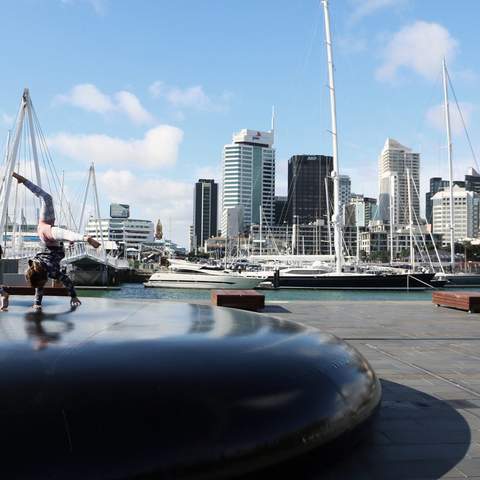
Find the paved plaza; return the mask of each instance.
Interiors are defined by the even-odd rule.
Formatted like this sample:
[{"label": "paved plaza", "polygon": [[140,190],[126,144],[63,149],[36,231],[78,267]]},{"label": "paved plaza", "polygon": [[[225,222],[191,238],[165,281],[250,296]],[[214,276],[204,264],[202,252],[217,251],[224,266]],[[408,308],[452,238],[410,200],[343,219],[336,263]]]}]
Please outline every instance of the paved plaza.
[{"label": "paved plaza", "polygon": [[295,479],[397,479],[480,478],[480,314],[470,314],[450,309],[436,307],[429,302],[385,301],[329,302],[276,302],[267,305],[264,314],[286,319],[291,319],[339,336],[355,346],[370,362],[380,379],[383,387],[383,402],[371,436],[340,458],[330,462],[312,457],[275,472]]}]

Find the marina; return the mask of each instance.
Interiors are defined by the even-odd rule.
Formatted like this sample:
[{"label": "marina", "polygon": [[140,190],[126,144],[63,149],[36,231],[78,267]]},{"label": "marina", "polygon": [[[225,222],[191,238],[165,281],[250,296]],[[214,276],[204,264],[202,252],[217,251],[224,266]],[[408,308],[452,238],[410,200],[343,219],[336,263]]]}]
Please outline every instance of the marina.
[{"label": "marina", "polygon": [[5,1],[0,39],[8,68],[0,80],[0,420],[3,439],[0,478],[19,480],[422,480],[480,479],[480,200],[478,36],[480,3],[394,0],[245,0],[236,6],[223,2],[116,2],[112,0],[14,1]]}]

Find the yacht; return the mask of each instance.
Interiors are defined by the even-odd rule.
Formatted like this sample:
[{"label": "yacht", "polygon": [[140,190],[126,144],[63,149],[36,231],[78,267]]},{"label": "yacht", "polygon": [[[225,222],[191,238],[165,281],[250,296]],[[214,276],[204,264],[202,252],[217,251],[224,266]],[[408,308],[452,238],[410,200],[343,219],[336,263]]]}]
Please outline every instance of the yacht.
[{"label": "yacht", "polygon": [[170,265],[168,269],[153,274],[143,286],[150,288],[154,287],[167,288],[198,289],[252,289],[257,287],[265,279],[261,277],[248,278],[238,273],[224,270],[220,270],[205,264],[197,264],[190,262],[179,260],[169,260]]},{"label": "yacht", "polygon": [[[343,236],[340,206],[340,194],[337,131],[336,106],[336,95],[334,79],[333,57],[328,0],[321,0],[324,9],[325,29],[331,114],[331,127],[333,158],[333,169],[332,174],[334,196],[332,222],[334,229],[334,239],[335,267],[330,271],[317,267],[281,269],[267,278],[272,282],[274,287],[287,288],[304,288],[354,290],[404,290],[434,288],[446,282],[440,280],[435,284],[435,273],[415,272],[413,268],[410,272],[400,271],[392,269],[383,271],[374,271],[365,269],[361,271],[350,271],[343,258]],[[411,237],[411,251],[413,251],[413,242]],[[410,217],[410,228],[413,222]]]},{"label": "yacht", "polygon": [[[261,287],[267,286],[268,281],[273,288],[288,288],[334,290],[424,290],[430,288],[438,288],[444,286],[446,282],[445,277],[438,277],[433,273],[400,271],[392,269],[371,269],[364,271],[355,271],[349,272],[343,271],[339,274],[334,271],[328,271],[324,268],[314,267],[293,267],[279,269],[274,272],[257,272],[268,277],[262,281]],[[244,272],[244,276],[253,277],[256,272]]]}]

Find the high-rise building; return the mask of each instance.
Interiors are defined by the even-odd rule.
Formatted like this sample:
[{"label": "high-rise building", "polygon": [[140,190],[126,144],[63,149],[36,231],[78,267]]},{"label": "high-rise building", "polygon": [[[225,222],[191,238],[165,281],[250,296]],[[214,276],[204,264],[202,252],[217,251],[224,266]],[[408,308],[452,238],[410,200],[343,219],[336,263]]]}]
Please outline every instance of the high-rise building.
[{"label": "high-rise building", "polygon": [[420,218],[420,202],[414,186],[415,184],[419,194],[420,186],[420,153],[413,153],[411,149],[402,145],[394,139],[387,138],[379,158],[379,215],[381,220],[390,222],[395,225],[407,225],[409,222],[409,208],[408,193],[407,170],[410,172],[411,184],[411,201],[414,217]]},{"label": "high-rise building", "polygon": [[472,191],[478,193],[480,193],[480,175],[474,168],[470,168],[469,167],[468,172],[465,176],[465,186],[466,190]]},{"label": "high-rise building", "polygon": [[340,209],[346,205],[350,202],[351,190],[351,178],[347,175],[339,175],[339,191]]},{"label": "high-rise building", "polygon": [[[455,185],[453,191],[454,241],[460,241],[478,236],[479,228],[479,214],[480,194],[465,189]],[[450,194],[449,190],[443,190],[432,196],[433,208],[433,233],[442,235],[444,246],[450,243]]]},{"label": "high-rise building", "polygon": [[202,248],[206,239],[217,234],[218,189],[218,186],[213,179],[200,179],[195,183],[194,194],[193,231],[192,242],[194,249],[198,248]]},{"label": "high-rise building", "polygon": [[103,218],[99,220],[94,218],[90,218],[85,228],[85,233],[99,240],[106,241],[115,241],[118,245],[123,244],[125,249],[130,248],[138,249],[142,243],[152,243],[154,240],[154,223],[150,220],[126,218]]},{"label": "high-rise building", "polygon": [[[427,224],[433,225],[432,208],[433,204],[432,199],[435,194],[439,192],[444,190],[449,189],[449,180],[445,180],[440,177],[431,177],[430,180],[430,191],[426,193],[425,197],[426,201],[425,206],[426,218]],[[465,188],[465,181],[453,181],[453,185],[456,185],[460,187]]]},{"label": "high-rise building", "polygon": [[365,197],[364,195],[360,194],[356,194],[352,193],[349,204],[350,205],[354,206],[354,218],[355,222],[354,225],[360,227],[367,227],[370,221],[374,219],[375,212],[377,204],[377,200],[374,198]]},{"label": "high-rise building", "polygon": [[233,207],[227,207],[224,212],[225,231],[222,236],[230,238],[240,236],[244,231],[245,227],[244,222],[244,208],[241,204]]},{"label": "high-rise building", "polygon": [[274,205],[275,218],[274,225],[281,225],[287,222],[287,214],[288,196],[275,196]]},{"label": "high-rise building", "polygon": [[333,159],[331,156],[317,155],[293,155],[288,162],[288,220],[289,224],[297,223],[302,224],[306,224],[314,222],[320,219],[326,220],[328,215],[327,208],[327,192],[331,210],[333,203],[333,184],[331,180],[331,174],[333,167]]},{"label": "high-rise building", "polygon": [[233,140],[231,144],[225,145],[223,153],[223,181],[222,204],[222,235],[226,234],[226,210],[232,207],[243,206],[243,223],[245,228],[249,228],[251,224],[260,224],[260,206],[263,213],[263,223],[273,226],[274,218],[275,166],[274,134],[273,129],[267,132],[243,129],[238,133],[233,135]]}]

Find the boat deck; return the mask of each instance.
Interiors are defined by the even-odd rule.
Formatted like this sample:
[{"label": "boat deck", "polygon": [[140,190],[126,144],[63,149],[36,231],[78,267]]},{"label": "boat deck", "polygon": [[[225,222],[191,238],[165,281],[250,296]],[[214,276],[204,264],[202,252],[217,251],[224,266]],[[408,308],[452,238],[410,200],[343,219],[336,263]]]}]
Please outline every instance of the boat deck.
[{"label": "boat deck", "polygon": [[368,359],[380,378],[383,386],[383,404],[371,438],[339,461],[327,467],[312,459],[296,465],[292,474],[295,478],[362,479],[395,479],[480,478],[480,315],[436,307],[429,302],[415,301],[298,302],[268,303],[264,314],[295,320],[341,337],[353,345]]}]

